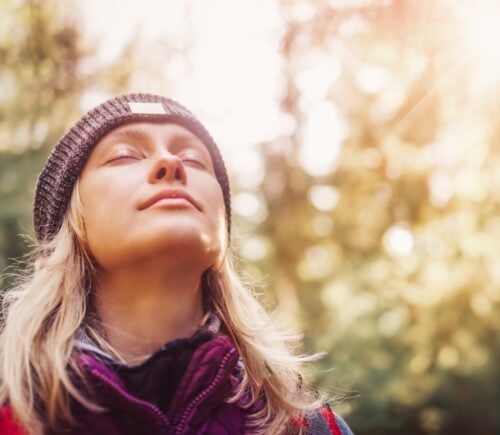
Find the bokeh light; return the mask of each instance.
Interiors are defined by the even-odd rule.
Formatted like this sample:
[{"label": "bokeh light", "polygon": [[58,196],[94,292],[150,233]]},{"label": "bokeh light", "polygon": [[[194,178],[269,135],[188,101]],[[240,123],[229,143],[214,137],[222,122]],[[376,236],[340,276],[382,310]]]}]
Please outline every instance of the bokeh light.
[{"label": "bokeh light", "polygon": [[[235,251],[245,277],[265,287],[265,299],[291,327],[305,333],[304,351],[328,353],[310,368],[310,378],[331,394],[345,395],[336,408],[359,435],[498,433],[500,331],[500,116],[500,57],[496,51],[500,36],[500,6],[496,0],[239,0],[135,1],[4,0],[0,30],[0,204],[0,268],[13,265],[29,248],[20,235],[31,232],[32,196],[37,174],[56,140],[85,111],[117,93],[146,91],[164,94],[182,102],[199,116],[219,145],[230,175]],[[6,287],[9,278],[2,276],[1,286]]]}]

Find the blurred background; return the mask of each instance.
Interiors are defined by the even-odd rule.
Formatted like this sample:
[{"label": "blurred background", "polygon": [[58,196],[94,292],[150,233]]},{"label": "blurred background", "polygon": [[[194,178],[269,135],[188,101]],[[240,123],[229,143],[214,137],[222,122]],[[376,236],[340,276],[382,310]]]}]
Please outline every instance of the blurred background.
[{"label": "blurred background", "polygon": [[[345,397],[333,406],[358,434],[500,434],[500,371],[500,99],[500,5],[498,1],[420,0],[169,0],[115,1],[107,0],[0,0],[0,271],[27,251],[32,230],[32,199],[37,176],[57,139],[87,110],[115,94],[139,91],[158,93],[177,99],[199,116],[221,147],[231,177],[235,225],[235,245],[241,273],[256,283],[266,304],[279,310],[288,325],[304,333],[307,353],[326,351],[326,356],[309,367],[309,378],[331,395]],[[7,288],[10,281],[4,276],[0,286]]]}]

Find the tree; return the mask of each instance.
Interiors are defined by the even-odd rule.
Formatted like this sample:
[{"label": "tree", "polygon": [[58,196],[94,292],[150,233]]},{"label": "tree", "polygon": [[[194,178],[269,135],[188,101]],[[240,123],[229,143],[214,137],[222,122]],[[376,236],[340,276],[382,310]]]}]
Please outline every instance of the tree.
[{"label": "tree", "polygon": [[94,51],[85,44],[79,29],[80,24],[75,10],[70,10],[68,5],[52,0],[45,1],[37,0],[19,2],[7,0],[3,2],[2,25],[0,32],[0,74],[2,85],[2,103],[0,113],[0,270],[25,252],[29,243],[19,235],[28,233],[32,235],[32,203],[37,177],[51,149],[70,124],[76,121],[82,112],[81,99],[90,88],[110,89],[114,91],[125,89],[131,77],[131,60],[134,52],[134,44],[129,44],[119,61],[111,65],[97,65],[88,67]]},{"label": "tree", "polygon": [[[261,145],[266,168],[262,189],[268,217],[257,229],[273,247],[259,265],[281,305],[297,299],[295,322],[304,329],[308,349],[330,352],[317,366],[319,373],[315,380],[332,393],[358,396],[338,406],[359,434],[492,433],[500,429],[496,408],[500,372],[496,364],[500,349],[498,326],[500,303],[500,279],[495,266],[498,261],[498,203],[499,131],[492,96],[498,97],[499,80],[478,95],[470,85],[478,71],[464,44],[464,35],[453,33],[461,22],[447,2],[424,1],[362,2],[364,7],[340,7],[350,2],[282,2],[286,30],[282,42],[285,90],[281,109],[297,122],[292,134]],[[315,151],[315,141],[323,143]]]}]

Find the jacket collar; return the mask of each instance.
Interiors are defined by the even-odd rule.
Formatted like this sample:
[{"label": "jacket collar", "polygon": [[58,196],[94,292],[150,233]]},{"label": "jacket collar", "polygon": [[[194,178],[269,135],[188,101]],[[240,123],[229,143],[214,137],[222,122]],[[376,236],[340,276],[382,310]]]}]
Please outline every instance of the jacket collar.
[{"label": "jacket collar", "polygon": [[[102,406],[130,414],[135,414],[144,421],[149,420],[153,425],[180,430],[206,418],[212,410],[229,397],[241,378],[242,365],[235,343],[227,336],[220,333],[220,321],[217,316],[211,315],[198,331],[211,335],[197,347],[191,357],[169,404],[168,409],[162,411],[155,404],[138,398],[131,392],[113,367],[116,363],[111,357],[97,347],[87,335],[79,334],[76,346],[80,351],[76,361],[90,379],[91,390]],[[153,358],[160,352],[167,352],[173,342],[169,342],[149,358]]]},{"label": "jacket collar", "polygon": [[[75,335],[75,346],[79,351],[92,354],[101,360],[107,363],[117,363],[116,359],[110,354],[101,349],[87,333],[84,328],[80,328]],[[204,317],[199,328],[193,335],[201,331],[207,331],[216,334],[220,334],[221,325],[221,321],[217,314],[209,312]],[[166,342],[156,353],[162,351],[170,347],[172,343],[178,341],[177,340]]]}]

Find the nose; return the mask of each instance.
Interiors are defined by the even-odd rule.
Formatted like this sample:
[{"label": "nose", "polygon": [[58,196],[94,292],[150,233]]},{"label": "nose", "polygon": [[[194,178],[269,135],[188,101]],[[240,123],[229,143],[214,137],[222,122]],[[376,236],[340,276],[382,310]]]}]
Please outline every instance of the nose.
[{"label": "nose", "polygon": [[163,154],[157,158],[150,172],[148,179],[149,183],[156,183],[163,180],[173,181],[174,180],[180,181],[182,184],[186,184],[187,175],[181,159],[176,155],[168,153],[169,154]]}]

